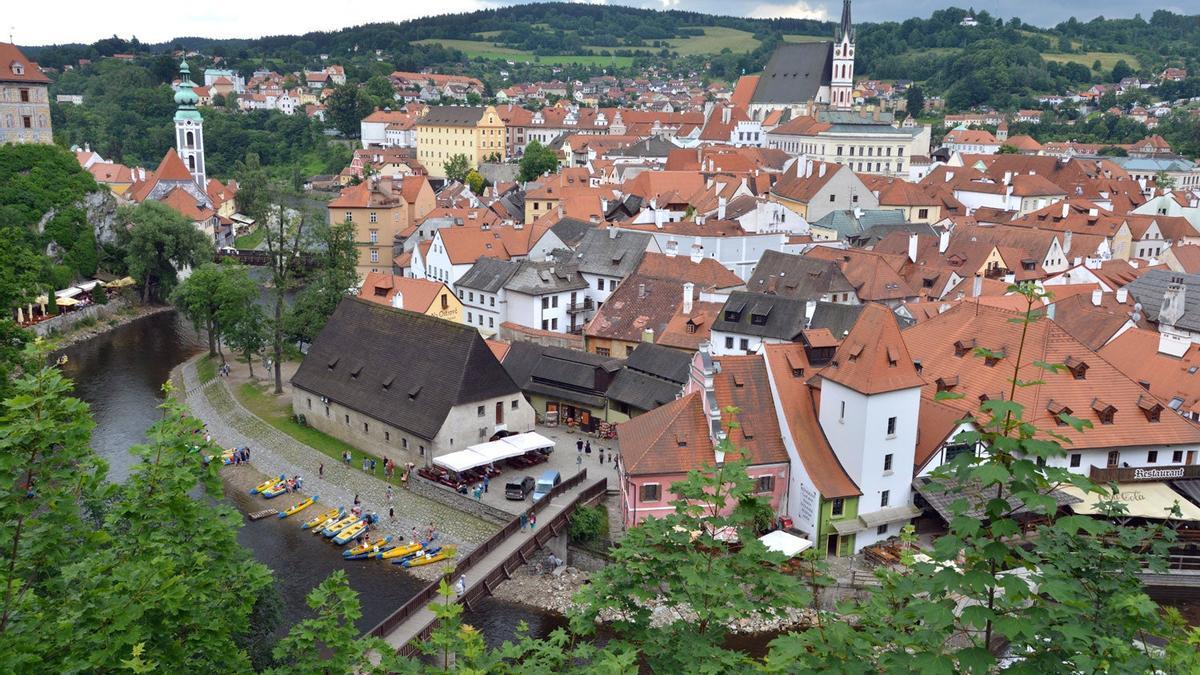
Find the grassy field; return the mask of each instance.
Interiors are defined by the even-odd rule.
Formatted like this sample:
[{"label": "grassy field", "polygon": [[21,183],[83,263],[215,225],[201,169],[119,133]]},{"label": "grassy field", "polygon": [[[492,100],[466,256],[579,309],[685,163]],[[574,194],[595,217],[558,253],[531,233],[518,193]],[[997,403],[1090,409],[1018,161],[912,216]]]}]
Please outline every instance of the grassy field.
[{"label": "grassy field", "polygon": [[197,375],[201,385],[215,379],[217,367],[214,357],[210,356],[204,356],[197,364]]},{"label": "grassy field", "polygon": [[247,234],[237,237],[234,244],[235,248],[242,249],[254,249],[262,242],[266,234],[265,228],[261,227],[256,227],[253,231]]},{"label": "grassy field", "polygon": [[[352,466],[361,467],[363,458],[372,456],[314,428],[301,425],[294,419],[291,406],[287,399],[277,399],[270,391],[271,385],[267,383],[257,384],[247,382],[243,384],[234,391],[236,398],[245,408],[271,426],[298,441],[315,449],[328,456],[335,462],[342,462],[342,453],[349,449],[352,454]],[[383,478],[383,466],[378,466],[378,477]]]},{"label": "grassy field", "polygon": [[783,35],[784,42],[795,43],[815,42],[828,41],[832,41],[832,36],[793,35]]},{"label": "grassy field", "polygon": [[1126,53],[1090,52],[1078,54],[1064,54],[1048,53],[1042,55],[1045,60],[1065,63],[1070,62],[1080,63],[1090,69],[1096,60],[1100,61],[1103,70],[1111,70],[1119,60],[1125,60],[1128,65],[1135,70],[1140,67],[1140,63],[1136,56]]},{"label": "grassy field", "polygon": [[717,54],[726,48],[735,53],[743,53],[752,51],[758,47],[760,43],[751,33],[736,29],[721,27],[704,27],[704,37],[697,37],[679,38],[668,40],[673,50],[678,51],[680,55],[685,56],[699,54]]}]

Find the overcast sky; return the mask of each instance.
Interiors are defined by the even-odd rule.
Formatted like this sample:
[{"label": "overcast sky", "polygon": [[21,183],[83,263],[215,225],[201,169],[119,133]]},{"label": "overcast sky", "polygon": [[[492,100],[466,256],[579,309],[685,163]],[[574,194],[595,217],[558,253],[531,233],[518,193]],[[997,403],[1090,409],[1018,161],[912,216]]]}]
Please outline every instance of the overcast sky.
[{"label": "overcast sky", "polygon": [[[515,3],[504,0],[442,0],[432,3],[403,0],[396,2],[329,2],[325,0],[294,0],[284,3],[225,0],[162,1],[126,0],[114,3],[91,0],[56,0],[47,3],[11,1],[0,14],[0,28],[17,43],[27,45],[93,41],[116,34],[126,38],[135,35],[144,42],[161,42],[177,36],[252,37],[334,29],[364,23],[407,20],[432,13],[465,12]],[[1049,27],[1072,16],[1085,20],[1101,15],[1108,17],[1130,17],[1140,11],[1146,19],[1156,9],[1197,12],[1196,0],[1151,0],[1145,4],[1121,0],[867,0],[855,0],[853,14],[856,21],[902,20],[914,16],[927,17],[933,10],[948,6],[972,7],[1008,18],[1016,15],[1026,22]],[[840,16],[841,0],[581,0],[587,2],[622,4],[650,8],[665,8],[765,18],[782,17],[828,19]]]}]

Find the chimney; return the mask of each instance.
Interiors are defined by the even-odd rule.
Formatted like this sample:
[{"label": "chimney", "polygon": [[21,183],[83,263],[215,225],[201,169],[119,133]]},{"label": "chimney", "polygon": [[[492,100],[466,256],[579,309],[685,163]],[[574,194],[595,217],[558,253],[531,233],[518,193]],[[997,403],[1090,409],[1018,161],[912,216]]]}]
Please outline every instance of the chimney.
[{"label": "chimney", "polygon": [[653,208],[655,228],[662,229],[663,227],[663,219],[664,215],[663,211],[657,208]]},{"label": "chimney", "polygon": [[1099,289],[1092,290],[1091,299],[1092,305],[1099,307],[1102,302],[1103,291]]},{"label": "chimney", "polygon": [[646,295],[646,287],[644,283],[638,283],[638,299],[645,299]]},{"label": "chimney", "polygon": [[1066,230],[1063,237],[1062,244],[1063,251],[1064,255],[1069,254],[1072,246],[1072,242],[1073,238],[1071,230]]},{"label": "chimney", "polygon": [[945,174],[945,182],[949,182],[953,179],[954,175],[954,171],[946,171]]},{"label": "chimney", "polygon": [[694,284],[691,282],[687,282],[683,284],[683,294],[682,313],[685,315],[690,315],[693,308],[693,298]]},{"label": "chimney", "polygon": [[914,233],[909,233],[907,252],[910,262],[915,263],[917,262],[918,239],[918,235]]},{"label": "chimney", "polygon": [[1098,215],[1098,208],[1089,208],[1088,213],[1089,217],[1097,217]]},{"label": "chimney", "polygon": [[822,178],[825,176],[827,168],[827,164],[823,162],[818,166],[818,177]]},{"label": "chimney", "polygon": [[1047,304],[1045,316],[1048,319],[1054,322],[1056,313],[1056,303]]},{"label": "chimney", "polygon": [[403,309],[404,304],[402,294],[398,289],[393,296],[391,300],[391,304],[392,308]]},{"label": "chimney", "polygon": [[1181,277],[1173,277],[1165,292],[1159,314],[1159,322],[1160,326],[1174,327],[1184,314],[1184,304],[1186,289]]},{"label": "chimney", "polygon": [[973,279],[972,292],[972,297],[979,298],[982,294],[982,286],[983,278],[980,274],[976,274]]},{"label": "chimney", "polygon": [[614,240],[617,238],[618,230],[615,226],[610,224],[607,229],[608,229],[608,236],[610,240]]},{"label": "chimney", "polygon": [[589,216],[589,222],[593,224],[598,224],[599,222],[599,216],[595,214],[593,214]]},{"label": "chimney", "polygon": [[603,198],[600,201],[602,209],[602,211],[606,216],[608,209],[608,200]]},{"label": "chimney", "polygon": [[727,106],[722,107],[722,123],[727,124],[730,122],[731,114],[731,108]]},{"label": "chimney", "polygon": [[727,199],[723,196],[718,198],[718,202],[717,217],[720,220],[724,220],[726,216]]},{"label": "chimney", "polygon": [[1011,184],[1013,175],[1011,171],[1005,171],[1004,173],[1003,184],[1007,185]]},{"label": "chimney", "polygon": [[665,248],[665,255],[671,258],[676,257],[677,253],[678,246],[678,242],[673,239],[668,242]]},{"label": "chimney", "polygon": [[811,177],[813,172],[814,164],[812,160],[806,157],[805,160],[805,177],[807,178]]},{"label": "chimney", "polygon": [[647,343],[654,343],[654,330],[650,328],[643,329],[641,341]]},{"label": "chimney", "polygon": [[1062,203],[1061,218],[1066,219],[1069,213],[1070,207],[1069,203],[1065,199]]},{"label": "chimney", "polygon": [[938,248],[939,254],[945,254],[948,248],[950,236],[950,231],[942,231],[939,235],[939,244]]},{"label": "chimney", "polygon": [[693,264],[699,264],[703,259],[703,248],[698,239],[692,246],[690,259]]},{"label": "chimney", "polygon": [[1115,297],[1118,303],[1122,304],[1122,305],[1126,303],[1128,298],[1128,292],[1127,288],[1122,287],[1115,290]]}]

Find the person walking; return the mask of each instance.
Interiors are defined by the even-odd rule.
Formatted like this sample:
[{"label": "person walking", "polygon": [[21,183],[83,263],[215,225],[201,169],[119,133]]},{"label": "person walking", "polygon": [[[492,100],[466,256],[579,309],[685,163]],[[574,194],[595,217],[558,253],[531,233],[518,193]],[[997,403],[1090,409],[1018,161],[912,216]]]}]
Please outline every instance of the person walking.
[{"label": "person walking", "polygon": [[490,482],[490,478],[487,476],[485,476],[482,483],[483,487],[483,493],[487,493]]},{"label": "person walking", "polygon": [[415,543],[421,541],[420,536],[418,530],[416,526],[413,526],[411,534],[411,541]]},{"label": "person walking", "polygon": [[322,461],[319,465],[318,469],[318,473],[320,478],[323,478],[323,474],[324,466]]},{"label": "person walking", "polygon": [[370,459],[370,470],[372,474],[372,475],[376,475],[376,460],[374,459]]},{"label": "person walking", "polygon": [[531,531],[535,529],[537,520],[535,511],[534,513],[531,508],[529,516],[529,522]]},{"label": "person walking", "polygon": [[602,466],[603,465],[605,461],[604,452],[602,448],[598,448],[598,456],[599,462]]},{"label": "person walking", "polygon": [[587,441],[585,445],[585,449],[584,452],[589,455],[592,454],[592,448],[590,442],[591,441]]},{"label": "person walking", "polygon": [[464,594],[466,589],[466,582],[465,575],[461,575],[455,584],[454,589],[457,597],[461,598]]},{"label": "person walking", "polygon": [[393,501],[394,491],[392,485],[388,485],[386,492],[386,500],[390,505]]},{"label": "person walking", "polygon": [[359,496],[356,492],[353,502],[354,506],[358,506],[362,503]]},{"label": "person walking", "polygon": [[577,466],[581,466],[582,464],[583,459],[583,455],[581,454],[577,454]]},{"label": "person walking", "polygon": [[523,532],[527,526],[528,520],[528,515],[523,511],[520,515],[520,528]]},{"label": "person walking", "polygon": [[394,507],[389,506],[389,519],[394,522],[395,518],[394,511]]},{"label": "person walking", "polygon": [[584,441],[581,439],[577,439],[576,444],[578,452],[582,453],[584,445]]}]

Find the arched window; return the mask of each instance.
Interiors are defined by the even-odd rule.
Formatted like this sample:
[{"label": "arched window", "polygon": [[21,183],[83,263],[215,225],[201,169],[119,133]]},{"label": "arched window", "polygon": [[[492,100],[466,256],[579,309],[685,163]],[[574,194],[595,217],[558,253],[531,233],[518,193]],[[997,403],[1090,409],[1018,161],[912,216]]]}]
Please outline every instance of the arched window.
[{"label": "arched window", "polygon": [[189,169],[194,171],[195,169],[195,157],[191,155],[189,155],[188,159]]},{"label": "arched window", "polygon": [[186,147],[190,148],[194,147],[194,136],[193,132],[189,130],[186,134]]}]

